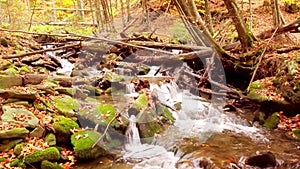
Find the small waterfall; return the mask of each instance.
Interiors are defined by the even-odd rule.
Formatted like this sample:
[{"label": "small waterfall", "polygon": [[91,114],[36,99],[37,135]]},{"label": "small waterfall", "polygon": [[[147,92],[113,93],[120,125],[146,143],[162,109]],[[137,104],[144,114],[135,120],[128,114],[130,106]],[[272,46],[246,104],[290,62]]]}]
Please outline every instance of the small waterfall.
[{"label": "small waterfall", "polygon": [[141,145],[141,143],[138,129],[136,125],[136,117],[133,115],[132,114],[129,120],[130,122],[127,129],[125,133],[125,135],[128,140],[127,145],[132,146],[136,146]]}]

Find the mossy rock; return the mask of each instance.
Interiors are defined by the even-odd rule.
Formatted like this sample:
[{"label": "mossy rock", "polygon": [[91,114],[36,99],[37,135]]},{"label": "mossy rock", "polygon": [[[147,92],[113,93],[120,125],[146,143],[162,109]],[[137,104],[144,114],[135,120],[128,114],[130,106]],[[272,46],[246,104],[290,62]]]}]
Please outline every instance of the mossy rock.
[{"label": "mossy rock", "polygon": [[44,160],[48,160],[50,161],[54,160],[59,160],[60,158],[60,154],[59,150],[55,147],[51,147],[44,150],[40,150],[33,152],[30,154],[24,157],[24,162],[27,163],[31,164],[32,163],[40,162]]},{"label": "mossy rock", "polygon": [[47,136],[45,138],[45,142],[50,146],[55,146],[56,144],[56,136],[52,133],[51,133],[47,134]]},{"label": "mossy rock", "polygon": [[14,148],[14,155],[15,153],[18,157],[20,155],[23,149],[23,146],[26,144],[22,143],[19,143],[21,144],[17,144]]},{"label": "mossy rock", "polygon": [[277,113],[273,113],[272,115],[268,117],[266,121],[264,122],[264,126],[270,129],[275,129],[280,121],[280,119],[277,115]]},{"label": "mossy rock", "polygon": [[14,129],[6,130],[1,130],[0,133],[0,139],[4,139],[19,138],[24,138],[28,136],[29,132],[30,131],[25,128],[12,128]]},{"label": "mossy rock", "polygon": [[11,61],[4,59],[0,59],[0,71],[4,70],[11,66],[12,65]]},{"label": "mossy rock", "polygon": [[172,114],[167,107],[159,103],[157,106],[158,111],[157,109],[157,111],[158,115],[162,117],[161,121],[164,122],[168,122],[166,123],[173,124],[175,121],[175,119]]},{"label": "mossy rock", "polygon": [[146,110],[142,112],[140,112],[137,116],[137,125],[139,129],[139,132],[141,139],[142,137],[144,142],[151,143],[152,140],[154,135],[157,133],[161,132],[163,129],[163,128],[159,123],[159,122],[156,117],[155,112],[152,110]]},{"label": "mossy rock", "polygon": [[291,132],[293,132],[293,135],[298,139],[296,140],[300,140],[300,129],[295,129]]},{"label": "mossy rock", "polygon": [[[102,123],[105,123],[106,125],[110,123],[110,126],[116,128],[120,128],[121,126],[119,125],[121,125],[118,121],[117,119],[112,119],[115,118],[116,114],[117,113],[115,108],[112,105],[108,104],[100,104],[95,107],[95,110],[99,117],[101,117],[100,119]],[[114,120],[112,122],[111,123],[111,120]]]},{"label": "mossy rock", "polygon": [[139,96],[135,101],[134,100],[133,107],[139,110],[145,109],[147,108],[149,103],[147,98],[146,94],[142,94],[140,95]]},{"label": "mossy rock", "polygon": [[51,162],[47,160],[43,160],[41,163],[41,169],[65,169],[63,167],[58,164]]},{"label": "mossy rock", "polygon": [[55,106],[60,114],[66,116],[70,117],[75,115],[75,112],[79,110],[80,106],[80,105],[76,100],[71,97],[67,95],[62,95],[58,96],[53,96],[49,97],[53,100]]},{"label": "mossy rock", "polygon": [[70,129],[79,129],[79,125],[73,120],[69,118],[67,118],[63,116],[56,116],[54,119],[55,122],[52,125],[53,129],[54,128],[56,136],[58,142],[66,142],[70,139],[71,133]]},{"label": "mossy rock", "polygon": [[15,145],[16,145],[24,140],[22,139],[17,139],[15,140],[4,140],[0,141],[0,152],[4,151],[5,150],[9,150],[15,147]]},{"label": "mossy rock", "polygon": [[[24,108],[13,108],[9,106],[2,106],[3,113],[1,117],[3,122],[9,122],[19,124],[25,125],[23,126],[27,127],[34,128],[39,126],[39,119],[30,111]],[[15,120],[15,116],[19,116],[20,115],[25,115],[29,117],[30,117],[30,119],[26,121],[21,121]]]},{"label": "mossy rock", "polygon": [[81,159],[94,159],[100,156],[103,156],[107,154],[106,150],[105,149],[105,145],[98,146],[98,145],[93,148],[94,143],[101,137],[101,134],[95,131],[81,131],[76,133],[71,136],[71,142],[74,147],[75,156]]},{"label": "mossy rock", "polygon": [[21,160],[17,158],[18,159],[16,159],[10,163],[10,167],[17,167],[26,168],[26,167],[25,163]]}]

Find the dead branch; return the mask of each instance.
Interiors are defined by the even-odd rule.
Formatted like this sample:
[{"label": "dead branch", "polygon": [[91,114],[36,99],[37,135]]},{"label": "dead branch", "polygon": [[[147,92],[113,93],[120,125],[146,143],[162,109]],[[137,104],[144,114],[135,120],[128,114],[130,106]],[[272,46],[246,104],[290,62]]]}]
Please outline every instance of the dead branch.
[{"label": "dead branch", "polygon": [[55,51],[64,49],[73,48],[79,48],[81,47],[81,43],[77,44],[68,45],[54,48],[52,48],[40,50],[35,51],[22,54],[16,55],[3,56],[2,58],[5,59],[20,58],[27,56],[38,54],[40,54],[51,51]]},{"label": "dead branch", "polygon": [[294,46],[285,48],[278,49],[276,50],[278,54],[287,53],[294,50],[299,50],[300,48],[300,46]]}]

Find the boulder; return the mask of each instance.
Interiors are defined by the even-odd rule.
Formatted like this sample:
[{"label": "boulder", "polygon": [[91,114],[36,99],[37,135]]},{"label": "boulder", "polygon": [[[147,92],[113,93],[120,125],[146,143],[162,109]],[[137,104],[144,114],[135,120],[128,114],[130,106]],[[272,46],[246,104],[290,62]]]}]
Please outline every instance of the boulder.
[{"label": "boulder", "polygon": [[278,123],[279,125],[280,119],[277,115],[277,113],[274,113],[266,119],[264,123],[264,126],[270,129],[274,129],[277,128]]},{"label": "boulder", "polygon": [[24,90],[16,89],[10,88],[12,89],[0,89],[0,97],[2,97],[6,99],[9,98],[19,99],[28,100],[35,100],[38,96],[38,92],[33,90],[31,92],[30,89],[28,89],[24,88]]},{"label": "boulder", "polygon": [[5,122],[9,122],[19,124],[21,124],[26,127],[35,128],[39,126],[39,120],[33,113],[28,110],[24,108],[14,108],[4,105],[6,106],[2,106],[2,109],[3,113],[1,117],[2,121]]},{"label": "boulder", "polygon": [[47,78],[47,76],[42,74],[25,74],[23,77],[23,84],[26,85],[30,84],[35,85],[40,84],[43,80]]},{"label": "boulder", "polygon": [[50,146],[55,146],[56,144],[56,136],[52,133],[51,133],[47,134],[47,136],[45,138],[45,142]]},{"label": "boulder", "polygon": [[53,129],[54,128],[57,141],[60,142],[65,142],[69,140],[71,135],[71,129],[79,129],[79,125],[73,120],[69,118],[67,118],[63,116],[56,116],[54,119],[54,123],[52,125]]}]

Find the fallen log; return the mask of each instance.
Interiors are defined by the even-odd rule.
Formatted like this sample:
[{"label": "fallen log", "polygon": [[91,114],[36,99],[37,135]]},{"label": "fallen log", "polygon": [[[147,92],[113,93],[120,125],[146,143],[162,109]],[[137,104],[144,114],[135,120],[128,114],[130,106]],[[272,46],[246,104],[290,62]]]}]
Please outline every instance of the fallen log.
[{"label": "fallen log", "polygon": [[35,51],[22,54],[14,55],[3,56],[2,58],[5,59],[20,58],[27,56],[38,54],[40,54],[51,51],[55,51],[64,49],[73,48],[78,48],[76,47],[80,48],[81,47],[81,43],[77,44],[68,45],[54,48],[52,48],[40,50]]}]

